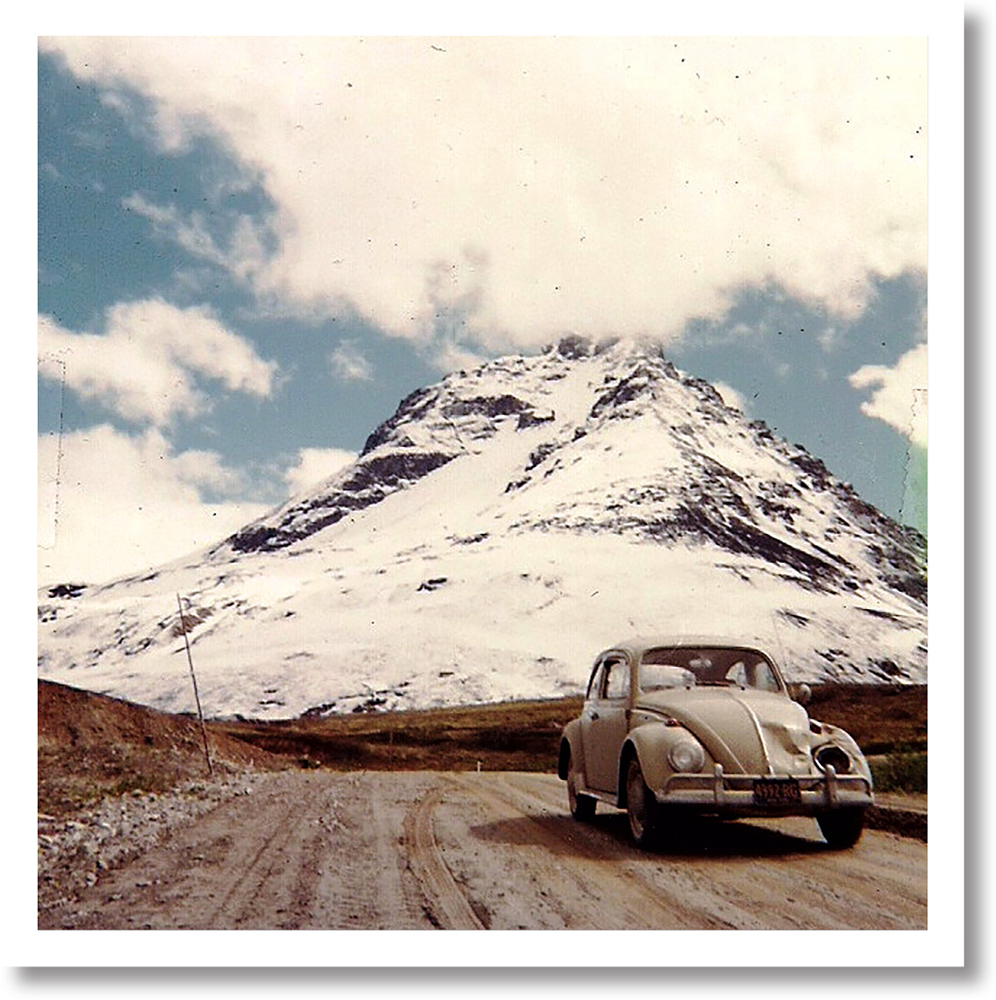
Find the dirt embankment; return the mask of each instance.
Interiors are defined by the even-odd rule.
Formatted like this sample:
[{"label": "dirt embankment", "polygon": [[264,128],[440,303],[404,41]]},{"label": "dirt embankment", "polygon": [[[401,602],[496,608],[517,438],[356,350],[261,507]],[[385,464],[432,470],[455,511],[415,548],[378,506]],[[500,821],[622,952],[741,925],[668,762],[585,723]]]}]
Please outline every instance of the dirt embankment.
[{"label": "dirt embankment", "polygon": [[[106,796],[140,792],[161,794],[186,781],[208,778],[203,738],[197,718],[171,715],[113,698],[46,681],[38,681],[38,813],[59,817],[68,815]],[[249,768],[266,769],[285,766],[286,762],[251,744],[234,739],[210,725],[206,728],[214,777],[225,778]]]}]

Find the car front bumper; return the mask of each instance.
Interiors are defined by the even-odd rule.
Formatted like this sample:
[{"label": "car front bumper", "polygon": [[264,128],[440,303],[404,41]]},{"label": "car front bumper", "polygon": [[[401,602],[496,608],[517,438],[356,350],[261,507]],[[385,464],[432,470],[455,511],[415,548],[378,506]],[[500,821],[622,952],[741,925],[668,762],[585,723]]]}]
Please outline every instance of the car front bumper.
[{"label": "car front bumper", "polygon": [[[676,774],[667,779],[662,789],[653,790],[660,806],[685,808],[706,814],[743,816],[815,815],[836,809],[869,807],[874,802],[870,780],[862,775],[837,775],[831,766],[824,772],[811,775],[776,776],[755,774],[726,774],[720,764],[715,764],[712,775],[694,774]],[[758,798],[758,784],[795,785],[790,802]]]}]

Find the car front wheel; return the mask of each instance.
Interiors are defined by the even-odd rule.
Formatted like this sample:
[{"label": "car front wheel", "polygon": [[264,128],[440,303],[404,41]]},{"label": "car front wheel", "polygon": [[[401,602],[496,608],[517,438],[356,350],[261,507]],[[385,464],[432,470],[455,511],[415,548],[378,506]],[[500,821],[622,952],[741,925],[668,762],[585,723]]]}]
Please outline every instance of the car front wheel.
[{"label": "car front wheel", "polygon": [[570,813],[575,820],[589,822],[595,815],[597,804],[597,799],[578,791],[578,777],[574,767],[573,756],[568,761],[567,784]]},{"label": "car front wheel", "polygon": [[633,756],[628,765],[626,783],[626,805],[630,828],[633,839],[638,846],[645,848],[649,847],[657,840],[658,810],[657,801],[652,791],[646,784],[637,758]]},{"label": "car front wheel", "polygon": [[817,815],[817,822],[820,830],[829,847],[833,849],[845,849],[854,846],[861,837],[864,824],[864,808],[844,808]]}]

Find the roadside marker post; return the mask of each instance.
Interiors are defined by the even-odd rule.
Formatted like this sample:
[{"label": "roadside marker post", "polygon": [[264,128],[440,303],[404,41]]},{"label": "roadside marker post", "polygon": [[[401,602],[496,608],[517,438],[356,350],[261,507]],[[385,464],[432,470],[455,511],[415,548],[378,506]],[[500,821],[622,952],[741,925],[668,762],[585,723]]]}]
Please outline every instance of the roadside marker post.
[{"label": "roadside marker post", "polygon": [[213,777],[213,769],[210,757],[206,731],[192,658],[191,649],[187,633],[187,625],[183,615],[182,605],[179,593],[176,594],[180,620],[180,627],[183,634],[188,662],[190,670],[202,735],[204,750],[209,776]]}]

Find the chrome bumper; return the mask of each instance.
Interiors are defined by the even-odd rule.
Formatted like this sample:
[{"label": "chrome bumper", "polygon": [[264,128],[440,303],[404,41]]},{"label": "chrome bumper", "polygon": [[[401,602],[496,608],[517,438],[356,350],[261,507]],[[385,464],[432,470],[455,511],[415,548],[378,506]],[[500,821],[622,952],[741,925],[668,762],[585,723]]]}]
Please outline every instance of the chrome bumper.
[{"label": "chrome bumper", "polygon": [[701,812],[736,815],[814,815],[831,809],[872,806],[874,802],[870,780],[861,775],[837,775],[832,767],[817,775],[784,775],[776,777],[794,780],[799,785],[799,801],[790,803],[772,804],[756,801],[754,793],[755,782],[769,780],[774,776],[755,774],[726,774],[721,764],[715,764],[712,775],[694,774],[677,774],[669,778],[662,789],[654,791],[658,802],[662,806],[689,807]]}]

